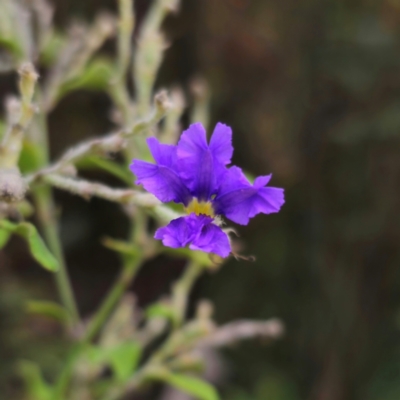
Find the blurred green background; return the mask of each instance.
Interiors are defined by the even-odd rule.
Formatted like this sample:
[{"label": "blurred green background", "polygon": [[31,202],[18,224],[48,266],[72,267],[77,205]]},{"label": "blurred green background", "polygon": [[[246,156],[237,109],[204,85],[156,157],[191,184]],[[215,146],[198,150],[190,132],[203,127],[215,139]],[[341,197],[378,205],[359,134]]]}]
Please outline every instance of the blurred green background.
[{"label": "blurred green background", "polygon": [[[243,254],[256,255],[255,263],[231,260],[217,273],[204,277],[196,288],[194,297],[210,297],[216,304],[216,320],[221,323],[240,318],[266,319],[279,316],[286,325],[286,336],[274,343],[244,343],[223,353],[225,368],[219,383],[224,400],[400,400],[400,71],[400,0],[183,0],[180,14],[166,20],[165,28],[171,41],[159,78],[159,88],[177,84],[187,87],[194,76],[204,76],[212,92],[211,125],[220,120],[234,128],[235,162],[254,174],[274,173],[272,184],[286,189],[286,203],[281,213],[256,218],[246,227],[240,227],[238,246]],[[0,254],[0,398],[17,400],[20,385],[16,372],[17,359],[39,360],[49,377],[59,366],[65,349],[57,326],[28,317],[24,311],[25,301],[31,297],[41,298],[56,297],[51,277],[34,265],[21,242],[15,238]],[[63,243],[81,312],[87,316],[99,302],[117,272],[118,258],[99,244],[103,236],[124,237],[127,226],[118,206],[96,199],[89,202],[57,191]],[[56,157],[69,146],[85,138],[107,131],[112,126],[108,117],[111,102],[105,95],[81,91],[64,99],[50,115],[52,158]],[[183,266],[171,260],[157,259],[145,268],[132,289],[138,294],[140,304],[146,304],[167,290]],[[114,0],[54,0],[57,26],[66,27],[71,19],[92,20],[101,9],[116,11]],[[0,88],[2,95],[15,89],[15,75],[0,75]],[[151,1],[136,0],[138,25]],[[110,178],[91,172],[89,178],[115,184]],[[113,43],[107,43],[102,51],[113,52]]]}]

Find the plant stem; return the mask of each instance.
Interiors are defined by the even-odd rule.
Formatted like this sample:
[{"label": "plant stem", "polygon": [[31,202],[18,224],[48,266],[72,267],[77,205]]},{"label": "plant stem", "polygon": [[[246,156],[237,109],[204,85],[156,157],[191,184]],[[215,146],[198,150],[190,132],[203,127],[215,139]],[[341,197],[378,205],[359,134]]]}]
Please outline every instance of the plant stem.
[{"label": "plant stem", "polygon": [[[116,400],[122,397],[124,394],[129,393],[137,389],[152,375],[151,371],[160,367],[162,367],[164,359],[168,356],[171,343],[174,337],[170,335],[163,344],[132,377],[125,386],[112,387],[102,398],[102,400]],[[204,269],[202,265],[194,261],[191,261],[186,268],[185,271],[173,288],[172,302],[177,315],[177,328],[183,323],[189,296],[195,282]],[[178,330],[174,332],[177,334]]]},{"label": "plant stem", "polygon": [[[71,317],[69,324],[75,327],[79,322],[79,314],[68,274],[61,243],[59,237],[58,226],[55,214],[55,207],[52,195],[52,190],[50,186],[42,185],[33,189],[33,195],[36,205],[39,222],[43,230],[45,239],[50,249],[59,262],[59,270],[55,274],[56,283],[60,298],[62,303],[69,313]],[[41,115],[40,122],[40,144],[40,149],[41,165],[47,165],[49,161],[49,154],[48,133],[46,120],[44,115]]]},{"label": "plant stem", "polygon": [[110,290],[107,296],[92,319],[84,336],[81,342],[87,343],[91,341],[98,333],[108,318],[114,308],[131,283],[139,268],[142,262],[142,256],[138,255],[137,257],[128,259],[124,264],[120,275]]},{"label": "plant stem", "polygon": [[142,262],[142,255],[140,253],[135,257],[127,258],[119,276],[113,285],[104,301],[102,303],[93,317],[85,333],[81,339],[76,345],[72,351],[70,357],[59,376],[58,380],[55,386],[55,400],[62,399],[67,389],[69,383],[74,372],[74,367],[76,362],[86,347],[96,336],[104,325],[113,310],[131,283],[139,268]]},{"label": "plant stem", "polygon": [[66,265],[58,234],[57,224],[53,215],[54,205],[51,196],[51,187],[43,186],[35,189],[33,193],[36,204],[38,217],[43,230],[43,233],[50,249],[59,262],[59,270],[55,274],[56,283],[61,300],[64,306],[72,317],[72,325],[79,323],[79,316],[72,289],[70,283]]},{"label": "plant stem", "polygon": [[175,284],[173,288],[173,295],[172,297],[173,307],[175,310],[177,319],[177,324],[181,324],[183,322],[187,308],[188,299],[192,288],[195,282],[204,269],[204,267],[195,261],[191,261],[187,266],[182,276]]}]

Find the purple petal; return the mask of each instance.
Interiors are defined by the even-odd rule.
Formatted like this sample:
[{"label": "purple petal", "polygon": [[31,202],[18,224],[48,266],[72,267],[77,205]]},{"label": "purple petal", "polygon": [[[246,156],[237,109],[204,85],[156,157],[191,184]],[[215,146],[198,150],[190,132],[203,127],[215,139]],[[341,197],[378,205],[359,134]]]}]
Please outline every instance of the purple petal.
[{"label": "purple petal", "polygon": [[226,125],[221,123],[217,123],[211,138],[209,147],[212,154],[215,160],[222,165],[226,165],[230,163],[233,154],[232,137],[232,131],[230,127]]},{"label": "purple petal", "polygon": [[200,199],[207,200],[211,195],[215,187],[216,180],[215,179],[213,157],[207,143],[205,129],[199,122],[191,125],[187,130],[183,132],[177,146],[177,154],[179,162],[180,175],[193,194]]},{"label": "purple petal", "polygon": [[214,253],[224,258],[230,254],[231,250],[230,242],[228,237],[226,233],[222,231],[220,227],[212,223],[209,223],[203,227],[200,234],[192,243],[189,247],[193,250],[201,250],[210,253]]},{"label": "purple petal", "polygon": [[176,153],[176,145],[161,144],[155,137],[151,137],[147,139],[147,143],[149,147],[154,159],[158,165],[160,165],[172,168],[176,162],[177,158]]},{"label": "purple petal", "polygon": [[134,160],[130,167],[131,171],[138,177],[136,184],[142,184],[145,189],[156,196],[160,201],[165,202],[173,201],[182,203],[187,205],[191,197],[188,190],[178,175],[171,168],[164,166],[156,165],[140,160]]},{"label": "purple petal", "polygon": [[283,189],[271,187],[263,187],[271,179],[271,175],[258,177],[252,186],[245,177],[240,168],[236,167],[232,167],[226,173],[218,194],[214,201],[214,206],[218,214],[223,214],[229,219],[239,224],[246,225],[251,218],[260,213],[268,214],[278,212],[284,202],[284,193]]},{"label": "purple petal", "polygon": [[140,160],[133,160],[133,163],[130,167],[132,172],[138,177],[136,184],[142,184],[146,190],[155,195],[160,201],[165,202],[173,201],[185,203],[185,205],[189,202],[191,197],[189,191],[186,187],[176,171],[176,163],[177,159],[176,150],[176,146],[159,143],[156,138],[152,137],[147,139],[148,146],[156,162],[156,165]]},{"label": "purple petal", "polygon": [[217,192],[219,184],[226,171],[226,166],[230,161],[233,152],[232,141],[232,133],[230,128],[222,123],[218,123],[215,128],[209,146],[207,142],[205,128],[199,123],[191,125],[182,135],[177,147],[177,153],[179,164],[180,175],[194,196],[202,200],[209,200],[211,196]]},{"label": "purple petal", "polygon": [[188,217],[181,217],[171,221],[168,225],[157,230],[155,234],[154,238],[162,240],[163,244],[168,247],[177,248],[184,247],[190,243],[194,238],[198,231],[194,230],[192,224],[187,222]]},{"label": "purple petal", "polygon": [[189,245],[189,248],[193,250],[200,250],[206,252],[211,252],[219,255],[222,257],[227,257],[231,251],[230,246],[229,238],[219,227],[212,223],[212,218],[203,215],[197,216],[193,213],[188,216],[182,217],[171,221],[168,225],[157,230],[154,237],[161,240],[165,246],[175,248],[185,247]]}]

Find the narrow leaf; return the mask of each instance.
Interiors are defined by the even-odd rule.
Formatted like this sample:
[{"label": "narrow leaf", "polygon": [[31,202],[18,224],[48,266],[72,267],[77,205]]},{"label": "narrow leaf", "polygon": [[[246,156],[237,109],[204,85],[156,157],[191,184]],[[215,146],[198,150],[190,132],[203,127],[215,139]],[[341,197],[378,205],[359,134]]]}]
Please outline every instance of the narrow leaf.
[{"label": "narrow leaf", "polygon": [[2,249],[7,243],[11,235],[11,231],[10,233],[9,231],[4,229],[0,229],[0,249]]},{"label": "narrow leaf", "polygon": [[141,345],[133,341],[127,341],[111,347],[90,346],[86,353],[91,364],[103,367],[108,364],[111,367],[115,377],[120,382],[128,380],[131,375],[135,372],[142,353]]},{"label": "narrow leaf", "polygon": [[19,365],[20,373],[25,383],[26,389],[30,400],[51,400],[52,396],[52,390],[50,386],[44,381],[39,367],[35,363],[28,361],[21,361]]},{"label": "narrow leaf", "polygon": [[161,374],[158,378],[168,384],[180,390],[193,396],[199,400],[219,400],[219,396],[215,388],[211,385],[205,381],[195,377],[187,375],[181,374],[170,373]]},{"label": "narrow leaf", "polygon": [[88,64],[84,70],[80,75],[69,80],[63,84],[60,88],[59,93],[59,98],[70,92],[78,89],[101,90],[105,90],[108,86],[113,75],[115,71],[114,67],[110,60],[98,58],[94,60],[89,64]]},{"label": "narrow leaf", "polygon": [[31,253],[34,259],[41,265],[46,269],[53,272],[57,271],[58,267],[58,262],[54,256],[50,252],[44,243],[36,229],[33,225],[27,222],[23,222],[18,224],[13,223],[7,220],[0,220],[0,230],[4,230],[13,233],[17,234],[24,238],[27,242]]},{"label": "narrow leaf", "polygon": [[42,315],[59,321],[64,322],[68,321],[70,318],[69,314],[65,308],[58,304],[50,301],[29,301],[27,304],[27,310],[29,313]]},{"label": "narrow leaf", "polygon": [[146,309],[146,315],[148,318],[163,317],[174,322],[176,319],[176,313],[174,309],[168,304],[160,303],[156,303],[151,305]]},{"label": "narrow leaf", "polygon": [[104,237],[102,241],[103,246],[109,249],[117,252],[127,256],[137,257],[140,252],[138,248],[132,245],[132,244],[125,241],[114,239],[108,237]]},{"label": "narrow leaf", "polygon": [[120,180],[129,185],[131,185],[133,181],[133,176],[128,169],[117,163],[113,161],[102,158],[98,156],[88,156],[83,159],[77,163],[77,167],[83,169],[96,167],[101,169],[120,179]]},{"label": "narrow leaf", "polygon": [[128,380],[130,376],[134,373],[140,359],[141,353],[141,348],[139,344],[133,341],[129,341],[118,345],[111,350],[109,354],[110,359],[110,363],[114,373],[117,380],[121,382]]}]

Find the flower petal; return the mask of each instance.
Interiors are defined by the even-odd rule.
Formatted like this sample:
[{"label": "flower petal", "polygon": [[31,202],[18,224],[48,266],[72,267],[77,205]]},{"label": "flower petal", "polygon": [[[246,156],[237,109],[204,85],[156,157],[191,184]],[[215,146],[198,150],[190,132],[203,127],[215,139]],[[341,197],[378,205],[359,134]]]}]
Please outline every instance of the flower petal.
[{"label": "flower petal", "polygon": [[232,137],[232,129],[228,126],[222,123],[217,123],[211,138],[209,147],[212,154],[214,158],[218,163],[222,165],[226,165],[230,163],[233,154]]},{"label": "flower petal", "polygon": [[134,160],[130,167],[131,171],[138,177],[136,184],[142,184],[146,190],[155,195],[160,201],[165,202],[173,201],[183,203],[187,205],[191,198],[190,193],[176,171],[176,163],[177,159],[176,150],[176,146],[159,143],[156,138],[152,137],[147,139],[150,150],[157,164],[150,163],[140,160]]},{"label": "flower petal", "polygon": [[203,226],[200,234],[192,243],[189,248],[193,250],[200,250],[205,252],[212,253],[216,254],[224,258],[230,254],[231,250],[230,242],[227,234],[218,226],[212,223]]},{"label": "flower petal", "polygon": [[173,201],[187,205],[191,198],[190,193],[178,175],[171,168],[153,164],[139,160],[134,160],[130,167],[131,171],[138,177],[136,184],[142,184],[145,189],[156,196],[160,201],[165,202]]},{"label": "flower petal", "polygon": [[211,196],[216,193],[222,177],[225,173],[227,164],[230,163],[233,151],[232,142],[232,133],[231,128],[219,122],[215,127],[209,146],[206,137],[206,132],[203,126],[199,123],[195,123],[190,126],[182,135],[177,147],[177,154],[179,163],[180,175],[190,189],[192,194],[201,200],[209,200]]},{"label": "flower petal", "polygon": [[253,185],[249,183],[240,168],[236,167],[232,167],[226,173],[218,194],[214,201],[214,206],[217,214],[223,214],[229,219],[239,224],[247,225],[249,219],[260,213],[268,214],[278,212],[284,203],[284,193],[283,189],[263,186],[270,181],[271,175],[258,177],[255,181]]},{"label": "flower petal", "polygon": [[168,247],[177,248],[184,247],[190,243],[198,233],[202,226],[199,226],[196,230],[196,227],[188,221],[189,217],[181,217],[171,221],[167,226],[160,228],[156,231],[154,238],[162,240],[163,244]]},{"label": "flower petal", "polygon": [[157,164],[160,165],[172,168],[174,167],[177,159],[176,150],[176,145],[161,144],[155,137],[151,137],[147,139],[147,143],[149,147],[153,157]]},{"label": "flower petal", "polygon": [[229,237],[219,227],[212,223],[212,218],[202,215],[198,216],[193,213],[188,216],[182,217],[171,221],[168,225],[157,230],[154,237],[161,240],[165,246],[175,248],[186,247],[188,244],[190,249],[195,250],[200,250],[206,252],[211,252],[219,255],[222,257],[227,257],[231,251],[230,246]]},{"label": "flower petal", "polygon": [[199,123],[194,123],[187,130],[183,132],[177,146],[177,154],[179,162],[180,175],[191,191],[193,195],[202,200],[207,200],[212,195],[216,185],[216,179],[214,171],[214,164],[212,154],[208,146],[206,138],[206,132],[203,126]]}]

